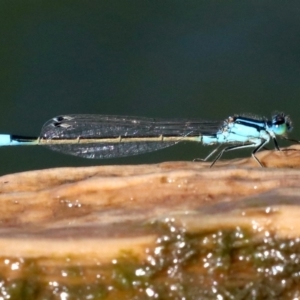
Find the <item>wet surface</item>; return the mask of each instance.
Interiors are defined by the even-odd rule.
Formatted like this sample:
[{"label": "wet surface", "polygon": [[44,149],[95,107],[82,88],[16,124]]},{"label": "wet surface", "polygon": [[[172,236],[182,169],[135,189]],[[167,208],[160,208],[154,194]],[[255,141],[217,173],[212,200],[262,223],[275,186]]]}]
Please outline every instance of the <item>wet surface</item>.
[{"label": "wet surface", "polygon": [[124,166],[109,166],[85,168],[63,168],[8,175],[0,178],[0,266],[1,272],[0,296],[4,299],[115,299],[169,299],[287,299],[298,297],[300,244],[300,211],[299,207],[300,153],[294,146],[292,151],[259,153],[260,159],[269,168],[260,168],[251,160],[246,159],[220,162],[216,168],[209,169],[205,163],[171,162],[154,165]]}]

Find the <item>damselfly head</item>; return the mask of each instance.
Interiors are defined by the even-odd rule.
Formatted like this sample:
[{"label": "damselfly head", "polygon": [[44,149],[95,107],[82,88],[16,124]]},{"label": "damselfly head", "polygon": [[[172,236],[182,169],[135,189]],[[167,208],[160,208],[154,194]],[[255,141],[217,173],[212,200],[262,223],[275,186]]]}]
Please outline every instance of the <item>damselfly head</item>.
[{"label": "damselfly head", "polygon": [[278,113],[272,117],[272,128],[275,134],[278,135],[285,135],[286,133],[291,131],[293,127],[292,126],[291,118],[283,113]]}]

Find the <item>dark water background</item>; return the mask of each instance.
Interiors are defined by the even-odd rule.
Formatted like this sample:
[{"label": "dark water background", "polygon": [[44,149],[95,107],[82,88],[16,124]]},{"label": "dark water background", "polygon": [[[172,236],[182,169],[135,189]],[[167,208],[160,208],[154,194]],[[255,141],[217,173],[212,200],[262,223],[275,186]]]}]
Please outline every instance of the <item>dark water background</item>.
[{"label": "dark water background", "polygon": [[[73,113],[117,114],[156,117],[168,117],[223,119],[235,113],[249,113],[270,117],[274,111],[283,111],[289,114],[294,122],[293,137],[300,139],[299,97],[300,89],[300,1],[130,1],[2,1],[0,5],[0,104],[0,132],[28,135],[38,135],[41,127],[45,121],[57,115]],[[108,164],[152,163],[168,160],[189,160],[206,155],[211,149],[200,145],[186,144],[139,156],[107,160],[88,160],[55,153],[41,147],[4,147],[0,149],[0,174],[62,166],[82,166]],[[248,155],[248,151],[231,155]]]}]

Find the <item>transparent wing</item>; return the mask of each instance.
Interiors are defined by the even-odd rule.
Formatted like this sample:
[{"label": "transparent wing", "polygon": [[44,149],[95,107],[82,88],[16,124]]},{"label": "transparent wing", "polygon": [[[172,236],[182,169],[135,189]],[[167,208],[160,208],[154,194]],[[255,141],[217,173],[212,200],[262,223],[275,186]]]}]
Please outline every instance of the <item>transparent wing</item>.
[{"label": "transparent wing", "polygon": [[151,142],[141,142],[137,143],[121,143],[117,144],[109,143],[102,145],[98,143],[84,144],[68,144],[58,145],[60,144],[52,145],[46,145],[49,149],[63,153],[77,156],[92,159],[97,159],[110,158],[130,156],[154,151],[166,147],[174,145],[176,142],[155,143]]},{"label": "transparent wing", "polygon": [[[212,135],[216,133],[222,124],[221,122],[208,121],[173,119],[168,120],[122,116],[87,115],[64,115],[52,119],[45,123],[41,132],[40,138],[46,140],[59,140],[90,139],[98,139],[97,143],[69,143],[59,144],[51,143],[45,145],[53,150],[73,155],[89,158],[108,158],[135,155],[156,150],[173,145],[181,140],[186,136],[191,136]],[[157,137],[162,136],[167,137],[174,137],[173,141],[142,141],[128,142],[128,138],[134,138]],[[111,138],[121,138],[121,142],[110,143],[106,141]],[[127,142],[122,142],[122,138],[127,138]],[[101,139],[107,139],[102,143]]]}]

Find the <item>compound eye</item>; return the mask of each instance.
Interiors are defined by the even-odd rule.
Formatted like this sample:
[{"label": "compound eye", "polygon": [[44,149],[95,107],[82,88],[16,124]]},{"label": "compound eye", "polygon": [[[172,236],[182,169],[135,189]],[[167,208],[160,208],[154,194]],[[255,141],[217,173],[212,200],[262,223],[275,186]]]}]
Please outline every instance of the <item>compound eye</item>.
[{"label": "compound eye", "polygon": [[278,114],[274,116],[272,120],[272,128],[275,134],[278,135],[283,135],[287,133],[287,132],[291,130],[291,124],[289,118],[287,117],[283,114]]}]

